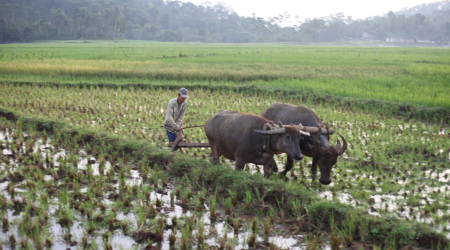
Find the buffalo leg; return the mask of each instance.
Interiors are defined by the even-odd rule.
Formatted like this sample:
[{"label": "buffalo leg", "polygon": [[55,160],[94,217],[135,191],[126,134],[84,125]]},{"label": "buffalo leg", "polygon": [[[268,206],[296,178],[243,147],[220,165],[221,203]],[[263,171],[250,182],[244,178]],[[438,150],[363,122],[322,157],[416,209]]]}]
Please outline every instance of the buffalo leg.
[{"label": "buffalo leg", "polygon": [[274,173],[278,173],[278,169],[279,170],[275,160],[276,159],[272,160],[276,163],[274,164],[272,164],[271,171]]},{"label": "buffalo leg", "polygon": [[219,151],[216,146],[215,146],[210,143],[212,152],[212,161],[216,163],[217,164],[219,164],[220,163],[219,159],[220,155]]},{"label": "buffalo leg", "polygon": [[288,172],[293,168],[294,163],[292,159],[289,155],[286,155],[286,162],[284,171],[281,172],[280,175],[285,176],[287,173]]},{"label": "buffalo leg", "polygon": [[245,161],[239,158],[236,158],[235,165],[235,169],[238,170],[243,170],[245,166]]},{"label": "buffalo leg", "polygon": [[264,176],[266,177],[270,177],[271,173],[272,168],[273,169],[277,169],[278,170],[277,164],[275,160],[272,158],[269,162],[264,165]]}]

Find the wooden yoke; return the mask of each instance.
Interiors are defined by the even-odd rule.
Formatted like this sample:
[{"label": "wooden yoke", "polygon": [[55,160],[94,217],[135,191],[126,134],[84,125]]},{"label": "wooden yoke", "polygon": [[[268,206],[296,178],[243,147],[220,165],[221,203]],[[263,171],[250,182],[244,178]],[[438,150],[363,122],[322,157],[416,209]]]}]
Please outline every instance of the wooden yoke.
[{"label": "wooden yoke", "polygon": [[326,128],[311,127],[307,126],[303,126],[303,131],[308,132],[312,134],[319,133],[323,135],[333,135],[335,131],[332,129],[328,127]]},{"label": "wooden yoke", "polygon": [[[277,124],[274,124],[271,120],[269,123],[265,123],[263,127],[263,130],[270,130],[279,129],[283,127],[283,126],[279,120]],[[267,152],[277,154],[281,152],[276,152],[271,150],[270,147],[271,136],[269,135],[267,136],[266,137],[264,142],[263,149]]]},{"label": "wooden yoke", "polygon": [[[334,130],[330,128],[328,123],[326,128],[312,127],[308,126],[304,126],[300,123],[301,124],[298,124],[300,134],[306,136],[310,136],[310,134],[315,133],[318,135],[323,134],[321,135],[326,135],[328,139],[330,135],[334,134]],[[264,124],[263,129],[264,130],[266,131],[282,129],[284,127],[278,116],[277,115],[277,120],[275,124],[273,121],[269,121],[269,122]],[[267,135],[264,141],[263,149],[267,152],[275,154],[280,154],[281,152],[274,151],[270,148],[271,138],[271,134],[273,133],[263,133],[259,132],[259,133]]]},{"label": "wooden yoke", "polygon": [[171,151],[176,151],[178,148],[178,144],[182,141],[184,140],[184,133],[183,135],[182,130],[178,130],[176,134],[177,134],[177,138],[176,139],[173,143],[171,149]]}]

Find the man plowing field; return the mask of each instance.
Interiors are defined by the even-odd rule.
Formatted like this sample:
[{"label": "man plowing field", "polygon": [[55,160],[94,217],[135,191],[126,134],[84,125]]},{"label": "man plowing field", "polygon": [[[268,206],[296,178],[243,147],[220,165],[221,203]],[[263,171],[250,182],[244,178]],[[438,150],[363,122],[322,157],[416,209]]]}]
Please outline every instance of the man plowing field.
[{"label": "man plowing field", "polygon": [[[166,129],[169,141],[170,142],[174,142],[178,139],[178,142],[184,138],[176,138],[178,133],[178,137],[184,137],[183,124],[183,119],[186,113],[187,105],[186,99],[188,98],[188,90],[184,88],[180,88],[178,92],[178,97],[170,100],[168,105],[167,110],[164,126]],[[183,152],[182,148],[180,148],[180,151]]]}]

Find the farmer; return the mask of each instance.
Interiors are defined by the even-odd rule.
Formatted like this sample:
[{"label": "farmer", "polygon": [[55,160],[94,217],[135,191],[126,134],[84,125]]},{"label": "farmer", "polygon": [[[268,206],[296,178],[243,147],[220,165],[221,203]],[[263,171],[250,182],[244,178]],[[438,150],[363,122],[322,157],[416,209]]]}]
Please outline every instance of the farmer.
[{"label": "farmer", "polygon": [[[176,131],[180,130],[184,134],[182,127],[183,123],[183,119],[185,115],[186,111],[187,105],[186,99],[188,98],[188,90],[184,88],[180,88],[178,92],[178,97],[170,100],[168,106],[165,120],[164,125],[171,128]],[[175,142],[177,135],[167,130],[167,134],[170,142]],[[180,147],[180,151],[183,152],[183,151]]]}]

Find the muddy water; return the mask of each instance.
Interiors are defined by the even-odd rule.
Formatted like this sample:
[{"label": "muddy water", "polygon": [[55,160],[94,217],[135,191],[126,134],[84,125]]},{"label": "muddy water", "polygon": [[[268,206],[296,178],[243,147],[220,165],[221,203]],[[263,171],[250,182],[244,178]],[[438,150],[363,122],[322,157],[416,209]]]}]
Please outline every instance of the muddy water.
[{"label": "muddy water", "polygon": [[[73,213],[73,223],[68,227],[63,227],[58,223],[59,203],[58,197],[49,196],[50,204],[48,211],[49,217],[48,223],[49,227],[46,231],[46,237],[52,239],[53,244],[52,249],[77,249],[81,248],[82,237],[87,237],[90,245],[95,248],[103,248],[105,243],[102,234],[111,234],[110,238],[107,242],[111,244],[114,249],[142,249],[146,244],[138,244],[129,234],[139,229],[138,220],[133,210],[128,213],[117,211],[115,219],[128,222],[129,227],[128,234],[118,229],[111,232],[106,228],[98,228],[93,235],[87,235],[86,231],[90,221],[78,212]],[[235,249],[242,249],[247,247],[247,242],[251,234],[248,225],[254,217],[234,214],[244,224],[236,236],[233,229],[225,221],[224,210],[219,207],[217,212],[219,217],[215,223],[211,222],[209,218],[209,208],[205,204],[205,212],[197,219],[205,228],[205,243],[214,246],[219,246],[222,238],[226,236],[228,243],[233,245]],[[198,213],[187,210],[178,205],[170,205],[170,193],[175,189],[169,185],[163,192],[150,192],[150,200],[154,201],[158,199],[162,201],[161,211],[158,216],[165,218],[166,224],[171,226],[171,218],[175,216],[182,222],[186,217],[194,215],[198,217]],[[275,224],[272,234],[268,241],[285,249],[303,249],[303,236],[286,233],[283,226]],[[10,222],[9,231],[0,233],[0,240],[6,248],[10,247],[9,240],[11,235],[15,235],[17,247],[23,237],[19,229],[19,225],[27,215],[8,209],[4,215]],[[43,158],[48,154],[53,160],[53,164],[57,170],[62,160],[70,158],[74,154],[63,149],[53,147],[50,139],[44,142],[39,138],[35,143],[33,154],[40,150]],[[94,175],[100,175],[98,160],[81,149],[77,155],[78,159],[76,166],[78,170],[92,169]],[[2,150],[2,155],[10,158],[10,164],[1,163],[0,168],[3,172],[8,168],[12,171],[21,165],[13,156],[13,151],[9,148]],[[130,175],[125,179],[128,186],[141,186],[143,181],[138,171],[130,169]],[[20,188],[27,180],[14,184],[16,200],[27,196],[28,191]],[[157,246],[163,249],[169,249],[169,236],[172,232],[172,228],[164,231],[164,240]],[[0,143],[6,147],[6,142],[13,143],[11,138],[10,131],[2,131],[0,135]],[[10,181],[0,182],[0,193],[8,200],[12,199],[6,190]],[[107,215],[110,207],[114,206],[114,202],[104,198],[102,202],[107,208],[105,212],[100,214]],[[105,161],[105,173],[111,170],[112,165],[110,161]],[[52,175],[47,175],[43,177],[46,182],[53,179]],[[87,193],[87,186],[79,188],[81,193]],[[256,242],[261,242],[265,239],[258,234]],[[175,234],[178,238],[182,236],[179,229]],[[117,182],[114,186],[116,192],[120,189]],[[57,184],[62,184],[64,180],[59,180]],[[26,150],[23,145],[20,150]],[[32,245],[31,239],[27,244]],[[197,233],[194,228],[193,234]],[[22,135],[28,137],[27,133]],[[108,192],[103,196],[108,196]],[[34,205],[39,206],[39,202]],[[94,215],[99,214],[94,211]]]},{"label": "muddy water", "polygon": [[[434,205],[446,203],[450,204],[450,168],[437,171],[428,170],[417,173],[418,171],[408,171],[401,173],[409,177],[405,180],[398,178],[394,178],[393,173],[387,173],[383,172],[374,174],[373,170],[365,171],[346,168],[344,170],[339,164],[333,168],[332,181],[331,185],[319,187],[313,186],[317,190],[317,194],[321,197],[330,200],[334,199],[353,206],[366,208],[368,213],[375,216],[397,216],[407,220],[414,220],[424,223],[429,224],[434,228],[445,233],[450,240],[450,212],[450,208],[439,208],[434,211],[430,210]],[[382,177],[382,182],[373,191],[359,186],[361,180],[370,180],[373,182]],[[303,163],[303,172],[305,175],[306,183],[310,183],[311,177],[310,170],[311,158],[307,157]],[[280,171],[284,169],[285,155],[275,156]],[[388,183],[385,189],[381,188],[383,183],[393,182],[401,188],[395,191],[390,191],[391,187]],[[295,173],[300,181],[302,177],[299,168],[299,163],[295,163],[294,167],[291,171]],[[423,162],[416,162],[414,166],[429,168],[431,164]],[[337,160],[350,162],[356,160],[344,155]],[[344,179],[345,186],[350,185],[345,189],[341,189],[342,184],[337,181],[341,178]],[[287,175],[291,182],[299,181],[289,177],[289,173]],[[363,160],[369,161],[371,158],[363,158]],[[413,203],[410,196],[415,196]],[[437,154],[445,152],[441,150],[436,153]],[[320,172],[318,168],[318,179],[320,176]],[[250,169],[257,169],[253,165]],[[419,178],[412,178],[417,175]],[[407,198],[403,195],[408,194]],[[362,199],[361,192],[364,196]],[[420,187],[420,191],[416,190]]]},{"label": "muddy water", "polygon": [[[331,185],[317,189],[318,195],[330,200],[335,199],[354,206],[365,207],[369,214],[377,216],[386,216],[386,212],[433,225],[439,230],[445,231],[443,223],[436,221],[436,215],[441,217],[449,214],[449,210],[438,209],[432,215],[422,214],[427,203],[432,203],[436,201],[428,196],[425,202],[424,197],[433,192],[439,190],[444,191],[445,187],[449,187],[450,179],[446,174],[450,174],[450,170],[425,174],[424,178],[432,179],[443,183],[438,187],[430,187],[426,185],[423,189],[421,197],[418,201],[418,205],[407,206],[407,200],[399,194],[412,192],[408,189],[402,189],[392,193],[384,193],[380,187],[369,193],[368,198],[373,199],[370,204],[354,196],[354,190],[359,177],[375,181],[377,176],[366,173],[359,176],[350,176],[354,171],[350,169],[336,169],[335,177],[347,173],[349,179],[355,187],[343,190],[335,190],[335,188],[342,185],[335,178]],[[76,211],[74,222],[69,228],[63,228],[57,222],[58,199],[54,198],[49,210],[50,218],[49,234],[53,240],[53,249],[80,248],[81,239],[86,236],[86,228],[89,222],[86,218],[81,216]],[[251,233],[246,225],[241,228],[238,235],[234,235],[234,230],[224,221],[225,215],[223,209],[218,211],[223,218],[212,224],[209,218],[208,206],[205,205],[206,212],[199,217],[202,224],[205,228],[205,244],[219,246],[226,233],[229,242],[237,249],[246,248]],[[114,249],[144,248],[145,244],[137,244],[135,240],[120,229],[111,232],[107,229],[99,228],[93,236],[88,236],[88,242],[103,249],[104,243],[102,235],[106,233],[111,233],[110,243]],[[182,222],[187,216],[198,215],[177,205],[171,206],[169,194],[175,188],[170,186],[164,190],[165,194],[151,192],[151,201],[158,199],[164,202],[159,215],[164,217],[167,225],[171,225],[171,219],[174,215]],[[292,235],[284,230],[281,225],[278,229],[275,224],[273,234],[268,241],[286,249],[302,249],[306,248],[303,235]],[[50,140],[43,142],[40,138],[36,143],[34,153],[39,147],[42,158],[49,152],[52,156],[54,165],[58,167],[61,160],[73,154],[62,149],[53,147]],[[98,159],[80,149],[78,156],[77,167],[79,171],[91,168],[94,175],[100,175]],[[130,232],[136,231],[139,227],[135,212],[125,213],[118,211],[115,218],[129,223]],[[138,171],[131,169],[126,181],[128,186],[142,186],[142,179]],[[9,243],[9,235],[14,234],[17,239],[21,239],[18,227],[11,226],[8,233],[0,233],[0,241]],[[169,249],[169,236],[173,231],[169,229],[164,231],[164,239],[159,247],[163,249]],[[311,177],[308,166],[312,163],[309,157],[303,161],[305,178],[309,181]],[[248,163],[247,168],[252,174],[263,173],[263,168]],[[23,215],[14,215],[13,211],[8,210],[7,215],[9,221],[20,222]],[[9,182],[0,183],[0,193],[9,200],[11,198],[6,191]],[[284,167],[285,154],[274,157],[281,171]],[[0,141],[12,143],[8,131],[0,132]],[[253,217],[241,215],[236,215],[244,224],[249,224]],[[77,246],[72,246],[62,235],[72,235],[71,241],[77,242]],[[105,161],[104,174],[111,170],[112,165],[110,161]],[[16,183],[15,188],[16,192],[25,194],[26,190],[20,189],[21,183]],[[16,168],[20,165],[12,158],[8,168]],[[14,153],[9,149],[4,149],[2,155],[9,157]],[[296,163],[293,172],[301,179],[298,163]],[[114,202],[104,199],[102,203],[108,207],[114,206]],[[399,184],[404,185],[410,183],[410,180],[399,180]],[[259,234],[256,241],[261,242],[265,239]],[[116,182],[113,186],[117,192],[120,185]],[[234,168],[234,162],[224,160],[229,165]],[[85,194],[88,187],[82,187],[80,191]],[[49,181],[53,176],[47,175],[43,179]],[[6,166],[2,162],[0,169],[4,171]],[[182,236],[178,230],[175,234],[178,238]],[[290,181],[295,182],[289,174]],[[351,157],[343,156],[351,161]],[[400,211],[403,206],[405,207],[404,211]],[[420,165],[425,163],[415,163]],[[450,234],[446,234],[450,239]]]}]

